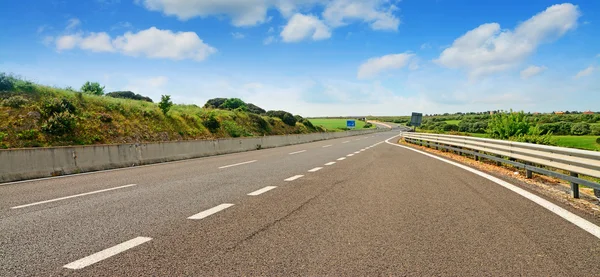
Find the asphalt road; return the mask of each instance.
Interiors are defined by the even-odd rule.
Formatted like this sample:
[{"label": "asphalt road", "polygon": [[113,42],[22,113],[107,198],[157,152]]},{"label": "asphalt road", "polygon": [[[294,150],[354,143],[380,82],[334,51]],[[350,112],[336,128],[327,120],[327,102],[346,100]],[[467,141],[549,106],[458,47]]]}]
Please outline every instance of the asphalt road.
[{"label": "asphalt road", "polygon": [[0,186],[0,276],[129,276],[340,275],[465,276],[469,275],[596,276],[600,274],[600,242],[598,238],[526,198],[491,181],[452,165],[384,142],[398,132],[386,132],[377,134],[177,162]]}]

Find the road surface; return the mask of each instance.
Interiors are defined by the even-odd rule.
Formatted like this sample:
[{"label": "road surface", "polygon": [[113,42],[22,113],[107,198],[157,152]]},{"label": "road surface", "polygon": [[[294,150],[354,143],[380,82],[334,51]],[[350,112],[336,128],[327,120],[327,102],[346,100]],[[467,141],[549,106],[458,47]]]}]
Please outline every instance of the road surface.
[{"label": "road surface", "polygon": [[398,133],[391,131],[372,135],[338,139],[264,150],[13,184],[0,185],[0,276],[138,276],[325,275],[480,276],[484,275],[571,276],[600,276],[600,239],[528,199],[489,180],[442,161],[384,142]]}]

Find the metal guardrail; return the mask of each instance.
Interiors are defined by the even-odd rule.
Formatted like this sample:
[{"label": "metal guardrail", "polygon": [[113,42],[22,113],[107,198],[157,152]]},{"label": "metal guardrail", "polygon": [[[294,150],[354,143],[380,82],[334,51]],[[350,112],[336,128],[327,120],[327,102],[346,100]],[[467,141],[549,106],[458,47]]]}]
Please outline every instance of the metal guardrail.
[{"label": "metal guardrail", "polygon": [[[600,178],[600,152],[533,144],[473,137],[437,134],[415,133],[401,133],[406,142],[449,150],[464,154],[473,155],[476,159],[483,158],[512,165],[526,170],[526,177],[531,178],[533,172],[558,178],[571,182],[572,196],[579,199],[579,184],[593,188],[596,196],[600,198],[600,183],[578,178],[581,175]],[[568,171],[569,175],[557,172],[557,170]]]}]

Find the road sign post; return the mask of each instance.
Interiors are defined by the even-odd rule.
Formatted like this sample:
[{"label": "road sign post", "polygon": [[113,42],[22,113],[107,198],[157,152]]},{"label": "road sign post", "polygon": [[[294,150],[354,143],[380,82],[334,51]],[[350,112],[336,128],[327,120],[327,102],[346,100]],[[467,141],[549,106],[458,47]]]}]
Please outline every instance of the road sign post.
[{"label": "road sign post", "polygon": [[413,112],[411,117],[411,121],[410,122],[411,126],[414,126],[414,131],[416,131],[416,127],[420,127],[422,122],[422,113],[419,113]]},{"label": "road sign post", "polygon": [[355,128],[356,124],[355,120],[347,120],[347,128],[351,129]]}]

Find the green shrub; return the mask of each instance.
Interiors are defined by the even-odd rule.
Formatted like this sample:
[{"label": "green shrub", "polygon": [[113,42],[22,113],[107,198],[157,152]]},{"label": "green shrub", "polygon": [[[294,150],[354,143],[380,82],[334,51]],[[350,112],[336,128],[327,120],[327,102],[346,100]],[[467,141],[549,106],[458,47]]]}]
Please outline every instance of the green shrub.
[{"label": "green shrub", "polygon": [[591,128],[590,124],[586,123],[577,123],[572,126],[571,133],[573,135],[579,136],[582,135],[587,135],[591,133]]},{"label": "green shrub", "polygon": [[246,108],[247,110],[247,106],[245,102],[238,98],[229,98],[222,104],[217,108],[223,109],[234,110],[240,108]]},{"label": "green shrub", "polygon": [[104,89],[105,87],[100,85],[98,82],[90,82],[88,81],[81,87],[81,91],[84,93],[101,96],[102,95],[104,94]]},{"label": "green shrub", "polygon": [[54,98],[44,101],[41,108],[41,113],[44,117],[48,118],[54,114],[60,113],[67,112],[71,114],[76,114],[77,108],[69,100],[65,98],[59,99]]},{"label": "green shrub", "polygon": [[76,117],[68,111],[58,113],[54,113],[42,126],[42,130],[43,132],[51,135],[60,136],[71,133],[73,132],[76,126]]},{"label": "green shrub", "polygon": [[162,95],[161,98],[161,100],[158,105],[165,116],[167,113],[173,105],[172,101],[170,99],[170,95]]},{"label": "green shrub", "polygon": [[29,100],[20,95],[16,95],[11,97],[10,97],[2,101],[2,105],[5,106],[15,108],[19,108],[25,105],[29,102]]},{"label": "green shrub", "polygon": [[366,123],[363,127],[365,129],[371,128],[374,126],[370,123]]},{"label": "green shrub", "polygon": [[552,139],[552,135],[550,134],[541,135],[525,134],[526,135],[522,135],[515,137],[511,137],[510,140],[520,142],[537,144],[548,145],[556,145],[555,141]]},{"label": "green shrub", "polygon": [[596,139],[596,143],[600,145],[600,137]]},{"label": "green shrub", "polygon": [[12,76],[5,73],[0,73],[0,91],[12,91],[14,88],[15,78]]},{"label": "green shrub", "polygon": [[263,109],[251,103],[247,103],[248,112],[257,114],[261,114],[261,115],[266,113],[267,112]]},{"label": "green shrub", "polygon": [[594,135],[600,135],[600,125],[592,125],[591,129],[591,133],[589,134]]},{"label": "green shrub", "polygon": [[2,132],[0,132],[0,141],[3,141],[8,135],[8,133]]},{"label": "green shrub", "polygon": [[30,140],[37,139],[38,135],[38,131],[34,129],[29,129],[31,130],[26,130],[21,132],[17,134],[17,138],[23,140]]},{"label": "green shrub", "polygon": [[531,125],[526,119],[525,113],[521,111],[522,112],[513,112],[512,109],[509,113],[503,112],[498,113],[493,115],[492,116],[488,124],[487,132],[491,138],[500,139],[508,139],[512,137],[516,137],[528,134],[531,127]]},{"label": "green shrub", "polygon": [[153,103],[152,99],[148,97],[140,95],[141,94],[136,94],[130,91],[113,91],[115,92],[110,92],[106,94],[106,96],[114,98],[128,99],[145,101],[148,102]]},{"label": "green shrub", "polygon": [[215,98],[213,99],[209,99],[205,105],[204,104],[204,108],[218,108],[227,100],[229,99],[225,98]]},{"label": "green shrub", "polygon": [[260,116],[256,114],[250,113],[248,115],[250,119],[258,129],[262,131],[264,133],[269,133],[270,131],[270,127],[268,123],[265,119]]},{"label": "green shrub", "polygon": [[14,84],[14,88],[16,91],[23,92],[34,92],[36,89],[36,85],[32,82],[25,80],[17,80]]},{"label": "green shrub", "polygon": [[204,119],[202,123],[211,133],[215,133],[220,127],[220,123],[216,117],[213,113],[209,113],[211,114],[207,117],[209,118]]}]

